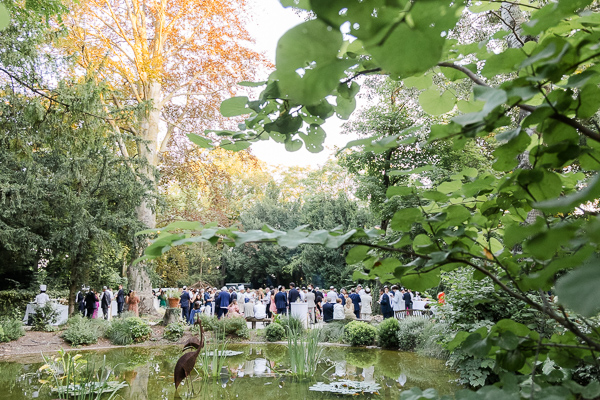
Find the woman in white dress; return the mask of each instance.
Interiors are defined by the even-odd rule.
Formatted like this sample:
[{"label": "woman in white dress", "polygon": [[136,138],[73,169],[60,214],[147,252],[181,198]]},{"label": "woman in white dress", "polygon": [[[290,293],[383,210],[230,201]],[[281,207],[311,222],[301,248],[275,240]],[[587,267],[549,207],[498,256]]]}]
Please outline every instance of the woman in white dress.
[{"label": "woman in white dress", "polygon": [[360,310],[361,319],[365,320],[369,320],[371,319],[372,309],[372,297],[370,294],[370,288],[365,288],[365,292],[364,294],[360,296],[361,300],[361,312]]}]

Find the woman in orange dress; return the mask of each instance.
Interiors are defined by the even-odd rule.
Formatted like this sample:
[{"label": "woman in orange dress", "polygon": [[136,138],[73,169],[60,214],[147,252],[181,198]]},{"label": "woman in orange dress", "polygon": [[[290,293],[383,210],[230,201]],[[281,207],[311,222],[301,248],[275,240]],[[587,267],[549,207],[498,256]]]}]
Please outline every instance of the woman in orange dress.
[{"label": "woman in orange dress", "polygon": [[139,314],[138,305],[141,299],[137,296],[135,291],[131,291],[127,298],[127,303],[129,307],[128,310],[134,313],[136,317],[139,317]]}]

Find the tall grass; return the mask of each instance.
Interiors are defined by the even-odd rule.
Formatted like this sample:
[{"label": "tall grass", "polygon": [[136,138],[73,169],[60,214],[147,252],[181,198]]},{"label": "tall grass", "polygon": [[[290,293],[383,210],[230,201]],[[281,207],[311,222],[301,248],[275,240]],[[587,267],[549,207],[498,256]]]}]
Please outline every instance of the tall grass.
[{"label": "tall grass", "polygon": [[311,378],[315,375],[318,363],[321,361],[322,357],[323,348],[318,345],[321,333],[317,330],[310,330],[306,336],[298,332],[288,328],[288,351],[290,362],[290,367],[292,374],[301,379]]}]

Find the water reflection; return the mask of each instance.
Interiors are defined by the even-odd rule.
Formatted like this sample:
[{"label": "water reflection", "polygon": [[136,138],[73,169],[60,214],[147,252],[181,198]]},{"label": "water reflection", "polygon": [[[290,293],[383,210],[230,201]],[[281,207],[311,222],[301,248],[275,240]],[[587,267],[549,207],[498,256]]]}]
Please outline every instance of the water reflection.
[{"label": "water reflection", "polygon": [[[325,361],[319,364],[316,377],[313,382],[299,382],[284,373],[291,368],[287,359],[287,347],[282,345],[229,345],[228,350],[243,351],[240,355],[229,358],[216,379],[201,379],[197,374],[193,374],[194,394],[188,382],[183,383],[179,393],[182,397],[197,399],[225,399],[242,397],[246,400],[261,399],[270,396],[318,399],[327,394],[309,391],[308,387],[314,382],[346,379],[380,384],[382,389],[381,398],[391,396],[397,399],[401,390],[416,386],[423,389],[433,387],[443,394],[450,394],[457,390],[456,386],[447,382],[457,378],[445,368],[443,361],[419,357],[415,354],[390,351],[339,347],[327,347],[324,351]],[[124,348],[93,352],[81,352],[91,361],[97,361],[106,356],[107,364],[113,367],[117,379],[128,383],[129,387],[118,393],[125,399],[157,399],[172,400],[175,395],[173,380],[173,369],[181,353],[180,346],[155,348]],[[15,400],[37,398],[43,400],[52,398],[47,386],[41,384],[38,369],[41,364],[39,359],[35,363],[1,362],[0,386],[5,390],[0,391],[0,400],[7,399]]]}]

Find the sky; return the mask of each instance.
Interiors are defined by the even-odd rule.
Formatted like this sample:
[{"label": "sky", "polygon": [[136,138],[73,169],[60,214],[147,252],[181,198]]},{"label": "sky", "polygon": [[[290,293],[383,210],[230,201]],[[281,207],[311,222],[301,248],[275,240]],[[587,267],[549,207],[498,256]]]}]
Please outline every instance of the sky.
[{"label": "sky", "polygon": [[[290,9],[283,8],[278,0],[249,0],[251,16],[247,27],[251,35],[255,38],[256,44],[255,49],[264,53],[274,64],[275,60],[275,51],[278,39],[290,28],[304,21],[302,17],[296,14]],[[334,146],[342,147],[355,137],[340,134],[343,121],[331,116],[322,127],[327,133],[323,151],[315,154],[308,152],[304,147],[296,152],[287,152],[283,145],[270,140],[256,143],[251,146],[252,153],[260,159],[273,166],[277,165],[294,166],[308,166],[315,167],[322,166],[335,151]]]}]

